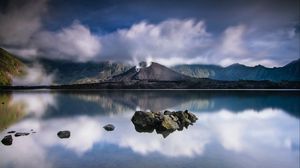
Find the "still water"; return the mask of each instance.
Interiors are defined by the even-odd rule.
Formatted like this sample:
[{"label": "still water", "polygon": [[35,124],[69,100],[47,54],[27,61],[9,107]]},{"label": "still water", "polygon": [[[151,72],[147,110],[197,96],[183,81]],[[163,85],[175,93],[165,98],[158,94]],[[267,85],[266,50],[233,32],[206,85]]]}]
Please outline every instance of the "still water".
[{"label": "still water", "polygon": [[[21,91],[17,92],[0,92],[0,139],[8,135],[7,131],[29,132],[28,136],[13,137],[13,144],[7,147],[0,142],[0,168],[38,168],[99,167],[103,168],[108,167],[114,168],[127,167],[133,168],[148,167],[162,168],[170,167],[191,168],[195,167],[208,168],[216,167],[229,168],[299,168],[299,142],[300,92],[292,91],[106,91],[80,92]],[[196,115],[198,119],[194,125],[182,131],[175,131],[165,138],[155,133],[137,133],[130,119],[136,110],[162,111],[167,110],[188,110]],[[71,137],[67,139],[61,139],[57,137],[57,132],[63,130],[71,130]],[[116,128],[113,132],[107,132],[102,127],[107,124],[113,124]]]}]

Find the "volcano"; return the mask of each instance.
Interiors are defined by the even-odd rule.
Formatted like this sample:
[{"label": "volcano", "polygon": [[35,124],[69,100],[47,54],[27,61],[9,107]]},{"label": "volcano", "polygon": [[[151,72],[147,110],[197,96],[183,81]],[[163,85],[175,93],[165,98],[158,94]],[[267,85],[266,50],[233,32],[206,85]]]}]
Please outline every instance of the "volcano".
[{"label": "volcano", "polygon": [[111,81],[115,82],[126,81],[184,81],[192,79],[191,77],[178,73],[167,67],[157,63],[153,62],[152,62],[150,66],[147,66],[146,63],[142,62],[137,66],[133,67],[127,71],[121,74],[112,77]]}]

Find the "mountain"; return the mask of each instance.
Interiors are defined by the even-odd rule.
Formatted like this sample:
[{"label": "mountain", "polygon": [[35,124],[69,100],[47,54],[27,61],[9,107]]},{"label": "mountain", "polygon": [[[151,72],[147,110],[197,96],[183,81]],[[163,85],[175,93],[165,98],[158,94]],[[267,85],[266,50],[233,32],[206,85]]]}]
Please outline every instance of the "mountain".
[{"label": "mountain", "polygon": [[48,74],[54,74],[55,78],[53,83],[60,84],[69,84],[90,83],[94,83],[104,81],[111,78],[113,76],[124,72],[130,68],[130,66],[125,64],[120,63],[104,62],[88,62],[82,63],[78,62],[74,62],[63,60],[54,60],[41,58],[33,62],[24,60],[28,65],[33,64],[37,61],[43,67]]},{"label": "mountain", "polygon": [[223,67],[216,65],[201,65],[197,64],[193,65],[179,65],[169,68],[154,62],[148,67],[144,62],[138,67],[140,68],[132,67],[128,64],[108,62],[110,61],[102,62],[89,62],[81,63],[64,60],[54,60],[42,58],[31,60],[32,61],[19,58],[0,48],[0,85],[12,85],[12,77],[25,74],[25,67],[31,67],[38,62],[45,70],[49,74],[55,74],[54,83],[60,85],[73,84],[96,83],[108,81],[114,82],[127,81],[136,81],[138,80],[143,81],[147,80],[152,81],[177,81],[186,80],[192,78],[208,78],[216,80],[230,81],[247,80],[263,81],[268,80],[276,82],[285,81],[300,81],[300,59],[294,61],[282,67],[274,68],[267,68],[260,65],[253,67],[246,66],[241,64],[234,64],[227,67]]},{"label": "mountain", "polygon": [[1,48],[0,49],[0,85],[11,85],[12,83],[12,78],[15,76],[19,76],[25,73],[24,69],[25,67],[25,65],[17,58],[16,57],[5,50]]},{"label": "mountain", "polygon": [[133,67],[127,71],[121,74],[115,76],[109,81],[115,81],[113,82],[120,81],[146,81],[144,80],[151,81],[179,81],[188,80],[192,78],[182,74],[181,74],[170,69],[160,64],[153,62],[152,62],[150,66],[146,66],[146,64],[144,63],[140,63],[140,67]]},{"label": "mountain", "polygon": [[259,65],[252,67],[247,66],[240,64],[234,64],[227,67],[223,67],[215,65],[203,65],[199,64],[189,65],[178,65],[170,68],[176,71],[183,74],[193,77],[198,78],[209,78],[219,80],[228,80],[232,81],[243,80],[258,80],[256,81],[268,80],[277,82],[282,81],[300,81],[300,58],[282,67],[274,68],[269,68]]}]

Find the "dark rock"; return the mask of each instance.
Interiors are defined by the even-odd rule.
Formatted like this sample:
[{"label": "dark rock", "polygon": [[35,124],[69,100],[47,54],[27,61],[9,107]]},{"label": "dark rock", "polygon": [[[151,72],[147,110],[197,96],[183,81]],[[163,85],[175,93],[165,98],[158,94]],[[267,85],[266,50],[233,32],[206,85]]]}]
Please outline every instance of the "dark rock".
[{"label": "dark rock", "polygon": [[69,138],[71,134],[70,131],[64,130],[66,131],[59,131],[57,134],[58,137],[62,139],[65,138]]},{"label": "dark rock", "polygon": [[7,145],[7,146],[12,145],[13,139],[11,135],[8,135],[6,136],[1,140],[2,144]]},{"label": "dark rock", "polygon": [[2,104],[5,104],[3,101]]},{"label": "dark rock", "polygon": [[111,124],[108,124],[103,127],[106,131],[113,131],[115,128],[115,126]]},{"label": "dark rock", "polygon": [[28,134],[30,133],[21,132],[17,132],[16,134],[15,132],[15,137],[24,136],[30,135]]},{"label": "dark rock", "polygon": [[193,124],[198,118],[193,114],[188,112],[187,110],[183,112],[183,111],[172,112],[167,110],[162,113],[163,112],[150,112],[136,111],[131,120],[134,125],[137,132],[153,132],[155,129],[158,134],[162,134],[164,138],[168,136],[171,133],[177,130],[181,131],[184,127],[188,128],[189,125],[193,125]]},{"label": "dark rock", "polygon": [[8,134],[12,134],[16,132],[17,131],[11,131],[7,132]]}]

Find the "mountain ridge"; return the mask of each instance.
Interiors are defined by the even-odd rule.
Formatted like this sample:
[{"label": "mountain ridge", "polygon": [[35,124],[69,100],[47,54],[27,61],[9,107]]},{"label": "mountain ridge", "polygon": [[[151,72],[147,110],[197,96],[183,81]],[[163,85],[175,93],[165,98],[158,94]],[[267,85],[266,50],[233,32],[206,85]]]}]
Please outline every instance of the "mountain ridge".
[{"label": "mountain ridge", "polygon": [[0,49],[0,85],[11,85],[12,83],[13,77],[22,75],[26,72],[24,70],[25,68],[25,64],[15,56],[12,54],[1,48]]},{"label": "mountain ridge", "polygon": [[217,80],[228,80],[232,81],[245,80],[256,80],[260,81],[264,80],[268,80],[276,82],[283,81],[300,81],[300,58],[289,63],[282,67],[277,67],[269,68],[259,65],[252,67],[240,64],[233,64],[226,67],[222,67],[217,65],[206,65],[198,64],[186,65],[188,64],[182,65],[177,65],[170,68],[178,72],[192,77],[201,78],[209,78]]}]

